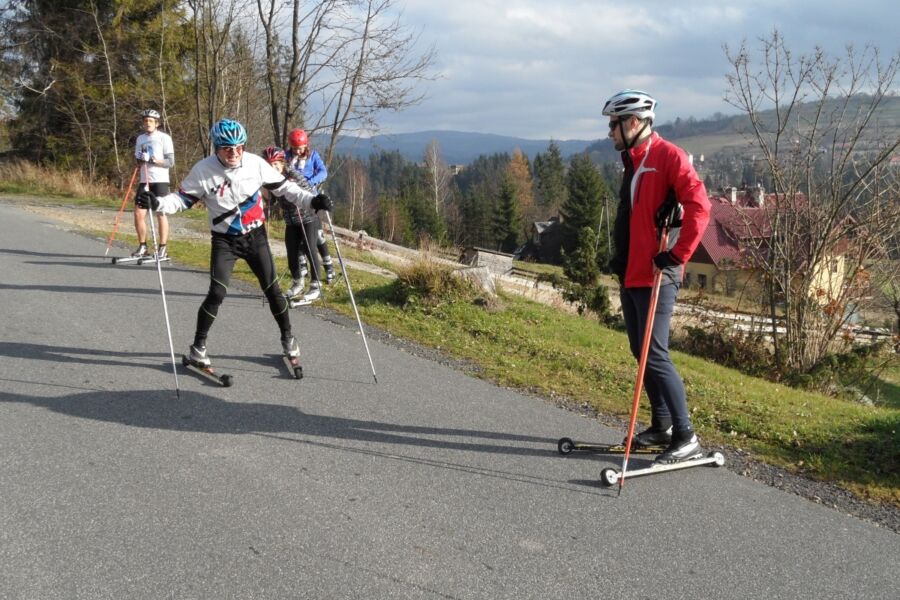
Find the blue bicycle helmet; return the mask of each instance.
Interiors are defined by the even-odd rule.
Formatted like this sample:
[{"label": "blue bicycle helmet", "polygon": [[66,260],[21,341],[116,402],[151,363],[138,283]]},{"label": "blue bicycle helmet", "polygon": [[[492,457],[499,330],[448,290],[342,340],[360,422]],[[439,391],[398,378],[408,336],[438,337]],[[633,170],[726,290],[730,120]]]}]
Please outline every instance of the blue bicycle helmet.
[{"label": "blue bicycle helmet", "polygon": [[215,148],[219,148],[225,146],[237,146],[246,144],[247,136],[245,129],[239,122],[229,119],[221,119],[213,125],[210,131],[210,136]]}]

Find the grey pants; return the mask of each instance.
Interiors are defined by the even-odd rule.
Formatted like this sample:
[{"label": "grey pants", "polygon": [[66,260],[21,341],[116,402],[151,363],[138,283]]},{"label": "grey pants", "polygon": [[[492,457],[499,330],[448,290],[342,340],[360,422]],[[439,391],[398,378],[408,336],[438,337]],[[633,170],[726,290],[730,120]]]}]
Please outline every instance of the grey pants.
[{"label": "grey pants", "polygon": [[[670,323],[679,285],[667,284],[660,287],[655,313],[643,384],[650,401],[653,420],[653,424],[665,428],[671,423],[675,432],[683,432],[693,430],[687,406],[686,394],[683,382],[670,358],[668,350]],[[620,297],[627,332],[632,353],[637,360],[640,356],[652,288],[622,288]]]}]

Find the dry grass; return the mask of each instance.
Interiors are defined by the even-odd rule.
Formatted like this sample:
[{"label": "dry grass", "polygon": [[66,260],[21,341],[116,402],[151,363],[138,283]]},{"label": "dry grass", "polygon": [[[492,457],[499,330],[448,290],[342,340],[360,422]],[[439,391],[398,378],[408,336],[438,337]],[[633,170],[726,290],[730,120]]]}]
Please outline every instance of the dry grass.
[{"label": "dry grass", "polygon": [[73,198],[108,199],[119,199],[122,193],[120,188],[108,182],[94,182],[80,170],[64,170],[39,166],[26,161],[0,162],[0,192],[40,194]]}]

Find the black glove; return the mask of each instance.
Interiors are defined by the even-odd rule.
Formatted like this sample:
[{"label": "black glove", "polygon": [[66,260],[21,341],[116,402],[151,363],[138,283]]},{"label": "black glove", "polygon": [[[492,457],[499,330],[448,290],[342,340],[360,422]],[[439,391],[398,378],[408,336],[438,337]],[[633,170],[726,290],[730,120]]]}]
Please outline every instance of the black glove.
[{"label": "black glove", "polygon": [[147,209],[149,208],[157,212],[160,203],[156,195],[152,192],[148,190],[142,190],[137,194],[135,203],[138,208]]},{"label": "black glove", "polygon": [[658,269],[663,270],[668,267],[681,265],[682,263],[678,261],[670,251],[659,252],[652,260]]},{"label": "black glove", "polygon": [[313,210],[317,211],[322,210],[331,211],[333,205],[330,199],[325,193],[320,193],[312,198],[310,205]]},{"label": "black glove", "polygon": [[670,228],[679,227],[682,225],[683,208],[677,201],[673,193],[670,193],[657,211],[655,218],[655,224],[659,230],[666,226]]}]

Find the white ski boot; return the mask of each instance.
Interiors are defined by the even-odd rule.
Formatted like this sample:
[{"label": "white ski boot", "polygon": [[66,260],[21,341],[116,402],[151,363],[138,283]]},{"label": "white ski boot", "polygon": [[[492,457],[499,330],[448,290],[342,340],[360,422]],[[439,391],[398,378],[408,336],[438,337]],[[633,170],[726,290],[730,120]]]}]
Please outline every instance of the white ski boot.
[{"label": "white ski boot", "polygon": [[298,279],[293,279],[291,287],[287,290],[286,294],[287,298],[292,299],[296,298],[302,295],[305,285],[305,281],[303,275]]},{"label": "white ski boot", "polygon": [[200,366],[208,368],[211,366],[211,361],[208,356],[206,346],[200,346],[190,345],[189,356],[190,361]]},{"label": "white ski boot", "polygon": [[311,282],[309,291],[303,296],[303,302],[307,303],[311,303],[319,298],[321,294],[320,285],[317,281]]}]

